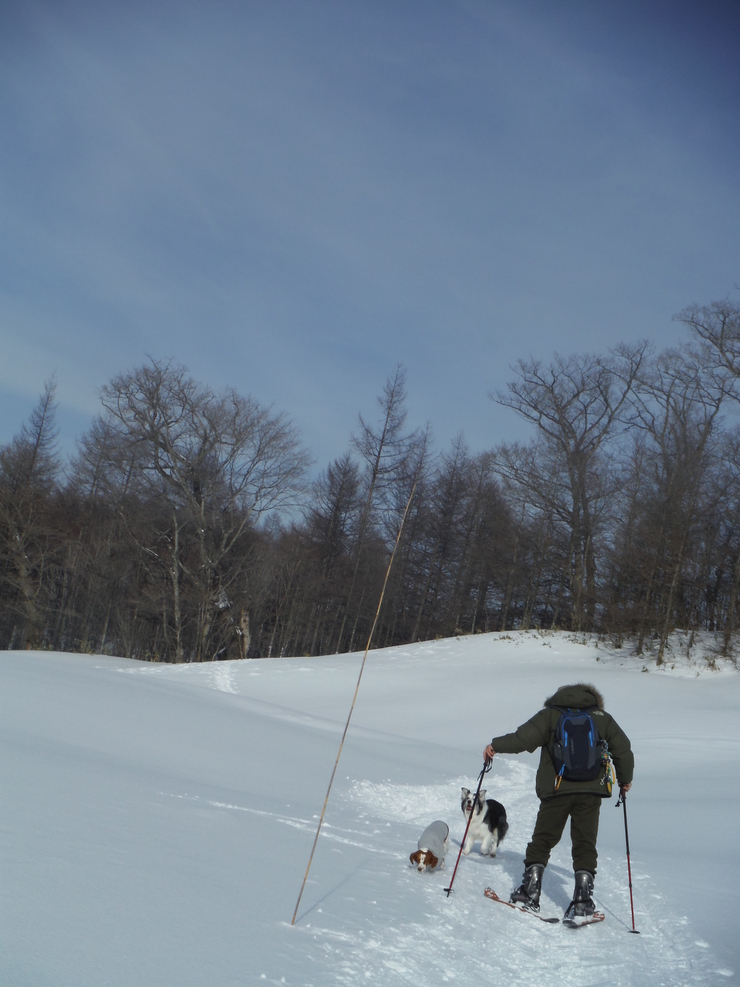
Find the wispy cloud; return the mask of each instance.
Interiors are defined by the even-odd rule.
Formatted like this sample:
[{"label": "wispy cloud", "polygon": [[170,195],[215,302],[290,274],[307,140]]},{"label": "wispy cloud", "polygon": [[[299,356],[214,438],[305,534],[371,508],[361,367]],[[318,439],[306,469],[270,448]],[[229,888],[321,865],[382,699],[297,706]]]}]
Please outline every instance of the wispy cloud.
[{"label": "wispy cloud", "polygon": [[[540,1],[524,4],[205,4],[188,5],[15,4],[3,61],[0,124],[13,137],[2,167],[1,388],[30,389],[57,367],[61,399],[83,410],[95,405],[97,388],[113,373],[153,355],[175,357],[213,385],[233,384],[294,414],[318,458],[339,454],[359,408],[367,406],[398,359],[407,365],[416,415],[433,421],[442,440],[463,428],[476,448],[496,442],[512,424],[485,397],[508,377],[507,363],[531,352],[599,348],[647,334],[665,343],[675,331],[669,317],[687,302],[723,296],[737,279],[738,188],[724,127],[732,109],[715,99],[719,82],[694,83],[710,53],[698,50],[693,72],[684,67],[689,40],[674,30],[667,37],[676,65],[663,52],[653,65],[617,22],[618,11],[575,4],[567,16]],[[635,4],[619,6],[623,17],[643,17]]]}]

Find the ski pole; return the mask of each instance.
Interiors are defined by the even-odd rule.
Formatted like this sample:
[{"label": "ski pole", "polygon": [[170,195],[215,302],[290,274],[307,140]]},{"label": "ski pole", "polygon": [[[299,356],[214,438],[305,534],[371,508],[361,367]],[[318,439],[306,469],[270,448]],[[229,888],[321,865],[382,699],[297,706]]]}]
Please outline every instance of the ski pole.
[{"label": "ski pole", "polygon": [[492,764],[492,760],[485,760],[483,768],[478,779],[478,783],[471,811],[468,820],[452,876],[449,887],[444,889],[448,897],[452,892],[452,888],[462,852],[470,825],[475,807],[480,791],[484,775],[491,770]]},{"label": "ski pole", "polygon": [[625,831],[626,850],[631,909],[632,923],[632,929],[627,931],[638,935],[640,931],[635,928],[635,922],[633,896],[631,871],[629,842],[626,803],[626,792],[620,786],[620,792],[616,807],[623,806]]}]

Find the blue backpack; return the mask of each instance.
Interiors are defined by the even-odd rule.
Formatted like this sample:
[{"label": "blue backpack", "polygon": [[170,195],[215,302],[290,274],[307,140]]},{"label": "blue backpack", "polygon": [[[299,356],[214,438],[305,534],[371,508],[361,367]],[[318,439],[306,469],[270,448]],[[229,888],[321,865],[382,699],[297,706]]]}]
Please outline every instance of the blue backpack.
[{"label": "blue backpack", "polygon": [[554,790],[558,789],[563,778],[570,781],[590,781],[596,779],[601,771],[603,760],[603,745],[590,711],[597,707],[590,707],[584,710],[558,707],[553,707],[561,712],[552,743],[548,748],[557,776]]}]

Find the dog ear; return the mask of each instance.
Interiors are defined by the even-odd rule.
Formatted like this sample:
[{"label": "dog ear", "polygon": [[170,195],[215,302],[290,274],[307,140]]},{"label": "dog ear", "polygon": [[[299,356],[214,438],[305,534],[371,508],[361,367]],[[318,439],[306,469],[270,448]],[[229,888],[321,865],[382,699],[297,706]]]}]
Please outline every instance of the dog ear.
[{"label": "dog ear", "polygon": [[418,864],[420,857],[422,851],[418,850],[410,854],[410,862],[413,864]]},{"label": "dog ear", "polygon": [[438,859],[431,851],[427,851],[426,858],[427,865],[432,869],[436,868],[438,863]]},{"label": "dog ear", "polygon": [[482,804],[485,801],[486,791],[487,790],[481,790],[479,794],[479,800]]},{"label": "dog ear", "polygon": [[470,794],[470,790],[464,787],[461,789],[462,793],[462,797],[463,799],[467,798]]}]

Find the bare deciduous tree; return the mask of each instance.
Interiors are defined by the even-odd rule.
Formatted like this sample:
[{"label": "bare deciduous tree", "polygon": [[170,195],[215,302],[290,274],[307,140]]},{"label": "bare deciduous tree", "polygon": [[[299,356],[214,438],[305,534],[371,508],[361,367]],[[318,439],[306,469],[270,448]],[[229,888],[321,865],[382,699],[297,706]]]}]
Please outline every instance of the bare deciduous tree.
[{"label": "bare deciduous tree", "polygon": [[[651,610],[656,589],[661,593],[660,640],[658,662],[662,662],[668,635],[672,626],[675,599],[702,492],[708,480],[708,472],[717,448],[716,422],[724,401],[732,386],[732,376],[722,367],[713,367],[708,359],[709,347],[705,346],[664,353],[640,382],[635,422],[648,436],[653,455],[641,461],[652,466],[652,509],[643,510],[643,518],[653,515],[653,524],[643,524],[642,538],[643,546],[652,545],[652,559],[643,593],[643,614],[638,633],[638,651],[641,651],[647,627],[653,624]],[[657,580],[659,573],[666,575],[659,587]]]},{"label": "bare deciduous tree", "polygon": [[219,395],[196,383],[184,368],[153,362],[114,379],[101,392],[105,414],[95,427],[117,453],[109,464],[116,475],[127,473],[141,496],[161,505],[157,544],[140,544],[141,551],[168,573],[177,660],[184,658],[182,593],[185,585],[194,599],[196,613],[191,656],[198,661],[209,655],[209,643],[216,615],[230,607],[228,592],[235,573],[225,564],[246,531],[268,512],[295,505],[307,462],[292,425],[281,415],[277,415],[231,390]]},{"label": "bare deciduous tree", "polygon": [[518,379],[508,385],[508,393],[498,393],[497,402],[512,409],[534,425],[561,452],[568,479],[570,500],[571,588],[574,630],[591,629],[594,623],[596,592],[596,559],[594,545],[595,526],[593,488],[596,458],[604,442],[619,422],[636,381],[647,350],[647,343],[632,347],[619,346],[606,358],[588,356],[564,358],[557,356],[547,367],[537,360],[521,361],[516,365]]}]

